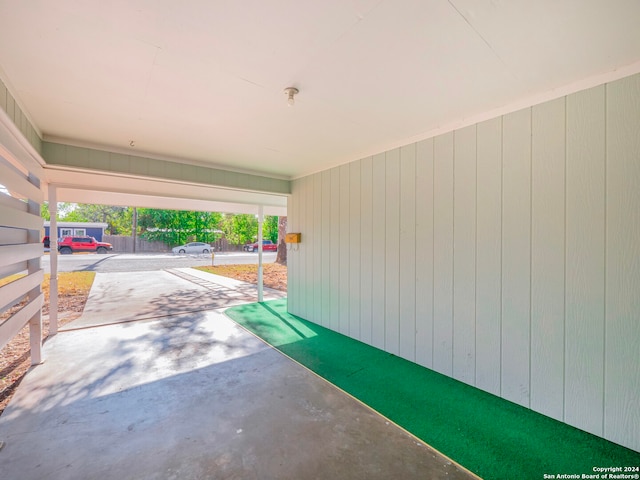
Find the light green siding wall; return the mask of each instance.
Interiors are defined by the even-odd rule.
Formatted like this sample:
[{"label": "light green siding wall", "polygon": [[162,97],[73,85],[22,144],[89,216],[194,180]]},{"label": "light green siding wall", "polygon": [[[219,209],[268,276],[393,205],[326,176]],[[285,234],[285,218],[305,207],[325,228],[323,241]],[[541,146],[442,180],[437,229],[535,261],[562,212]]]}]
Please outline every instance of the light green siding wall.
[{"label": "light green siding wall", "polygon": [[587,431],[640,451],[640,144],[640,74],[609,83],[294,181],[288,231],[302,232],[302,243],[289,253],[289,311],[303,317]]},{"label": "light green siding wall", "polygon": [[42,142],[37,132],[11,94],[4,83],[0,79],[0,108],[4,110],[12,121],[37,152],[41,153],[41,144]]},{"label": "light green siding wall", "polygon": [[87,148],[49,142],[42,142],[42,155],[46,162],[50,164],[145,176],[233,188],[240,188],[254,191],[285,194],[290,194],[291,181],[235,172],[137,156],[110,152]]}]

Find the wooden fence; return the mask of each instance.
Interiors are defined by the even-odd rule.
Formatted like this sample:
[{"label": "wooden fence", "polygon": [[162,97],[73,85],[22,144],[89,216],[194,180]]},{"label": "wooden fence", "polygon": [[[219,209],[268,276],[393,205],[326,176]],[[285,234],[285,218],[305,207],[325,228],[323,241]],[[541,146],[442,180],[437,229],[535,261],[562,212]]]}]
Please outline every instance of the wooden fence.
[{"label": "wooden fence", "polygon": [[[170,252],[172,247],[160,241],[148,241],[140,238],[136,238],[134,251],[134,239],[130,236],[108,235],[103,235],[103,241],[111,243],[113,247],[113,251],[117,253],[153,253]],[[210,244],[213,251],[221,252],[232,251],[241,251],[243,245],[230,244],[224,237]]]},{"label": "wooden fence", "polygon": [[139,238],[139,237],[135,239],[135,250],[134,247],[134,239],[130,236],[108,235],[103,235],[103,241],[106,242],[111,243],[113,247],[113,251],[119,253],[152,253],[167,252],[171,250],[164,242],[156,241],[149,241]]}]

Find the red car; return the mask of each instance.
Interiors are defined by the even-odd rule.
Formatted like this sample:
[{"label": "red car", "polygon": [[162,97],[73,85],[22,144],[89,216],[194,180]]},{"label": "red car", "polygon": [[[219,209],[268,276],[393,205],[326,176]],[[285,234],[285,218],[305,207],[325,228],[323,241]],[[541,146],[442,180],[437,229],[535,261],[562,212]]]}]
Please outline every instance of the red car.
[{"label": "red car", "polygon": [[[277,244],[274,243],[270,240],[263,240],[263,251],[277,251]],[[243,249],[250,252],[254,252],[258,251],[258,246],[259,246],[258,242],[254,242],[256,243],[244,245]]]},{"label": "red car", "polygon": [[93,237],[74,237],[68,236],[62,238],[58,244],[58,251],[62,254],[71,254],[75,252],[96,252],[100,254],[104,254],[113,249],[112,244],[104,242],[99,242]]}]

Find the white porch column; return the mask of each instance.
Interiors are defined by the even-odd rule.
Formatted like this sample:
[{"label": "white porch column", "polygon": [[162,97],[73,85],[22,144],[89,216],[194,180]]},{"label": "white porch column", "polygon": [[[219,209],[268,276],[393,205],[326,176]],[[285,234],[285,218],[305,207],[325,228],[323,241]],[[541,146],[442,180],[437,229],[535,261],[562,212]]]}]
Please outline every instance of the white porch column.
[{"label": "white porch column", "polygon": [[258,301],[263,303],[263,236],[262,232],[263,220],[263,206],[259,204],[258,211]]},{"label": "white porch column", "polygon": [[[41,302],[38,306],[37,311],[29,320],[29,331],[31,358],[31,365],[37,365],[43,362],[42,347],[42,295],[41,286],[39,285],[28,293],[28,302]],[[41,270],[41,256],[27,260],[27,269],[29,276],[38,274]],[[41,213],[41,206],[38,200],[28,199],[28,213],[39,217]],[[28,243],[37,244],[41,242],[40,233],[40,229],[29,229],[27,236]],[[28,176],[29,183],[40,189],[40,179],[31,173]]]},{"label": "white porch column", "polygon": [[50,245],[50,288],[49,311],[49,335],[55,335],[58,330],[58,267],[57,263],[58,259],[57,242],[57,194],[55,186],[49,185],[48,195],[50,218],[50,227],[49,231]]}]

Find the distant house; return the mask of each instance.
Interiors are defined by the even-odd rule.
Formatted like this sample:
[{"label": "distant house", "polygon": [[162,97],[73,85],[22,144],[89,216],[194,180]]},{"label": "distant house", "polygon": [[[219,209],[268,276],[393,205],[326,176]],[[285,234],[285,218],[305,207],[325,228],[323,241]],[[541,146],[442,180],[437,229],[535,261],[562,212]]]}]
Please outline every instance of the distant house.
[{"label": "distant house", "polygon": [[[58,238],[66,236],[92,236],[98,241],[102,241],[105,229],[108,225],[105,223],[77,222],[57,222]],[[50,236],[50,221],[44,221],[45,236]]]}]

